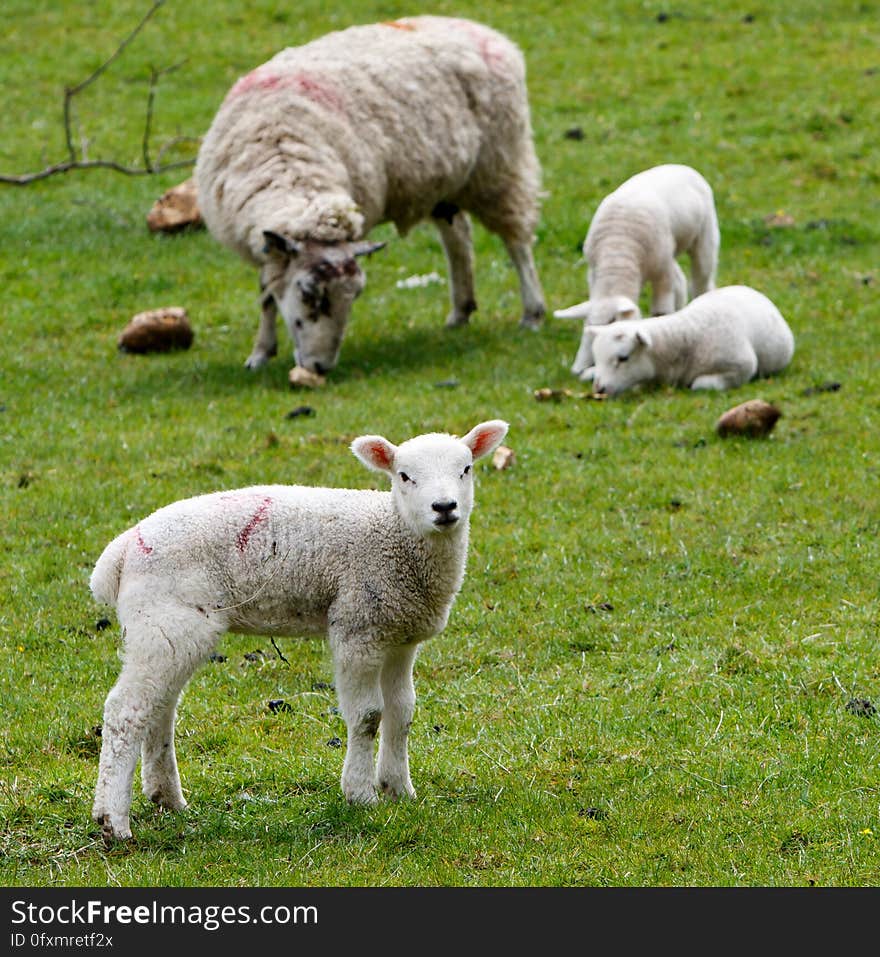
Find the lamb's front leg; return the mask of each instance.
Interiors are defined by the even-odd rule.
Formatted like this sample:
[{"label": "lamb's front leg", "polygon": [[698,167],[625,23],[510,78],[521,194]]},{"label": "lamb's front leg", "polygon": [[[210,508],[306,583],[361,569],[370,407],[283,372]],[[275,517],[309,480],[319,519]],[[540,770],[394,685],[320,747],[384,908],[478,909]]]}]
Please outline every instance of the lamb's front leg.
[{"label": "lamb's front leg", "polygon": [[350,804],[374,804],[378,801],[374,783],[374,744],[382,716],[383,702],[380,681],[382,658],[372,649],[364,649],[357,636],[330,642],[334,659],[335,681],[340,707],[349,733],[341,780],[342,792]]},{"label": "lamb's front leg", "polygon": [[387,655],[381,673],[381,686],[384,704],[380,735],[376,780],[378,790],[392,798],[415,797],[415,791],[412,785],[409,772],[407,742],[415,705],[415,695],[412,672],[418,645],[407,645],[392,649]]}]

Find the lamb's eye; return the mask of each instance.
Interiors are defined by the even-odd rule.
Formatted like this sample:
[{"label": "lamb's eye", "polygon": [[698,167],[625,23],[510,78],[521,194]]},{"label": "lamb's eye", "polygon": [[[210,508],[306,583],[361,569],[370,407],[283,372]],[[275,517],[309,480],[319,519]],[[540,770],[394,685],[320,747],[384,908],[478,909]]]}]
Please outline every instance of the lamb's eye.
[{"label": "lamb's eye", "polygon": [[404,471],[399,472],[399,476],[404,483],[407,483],[412,481],[409,476]]},{"label": "lamb's eye", "polygon": [[469,465],[465,467],[463,471],[462,476],[463,477],[469,474],[471,470],[471,465]]},{"label": "lamb's eye", "polygon": [[621,363],[628,361],[629,355],[622,355],[618,357],[618,361]]}]

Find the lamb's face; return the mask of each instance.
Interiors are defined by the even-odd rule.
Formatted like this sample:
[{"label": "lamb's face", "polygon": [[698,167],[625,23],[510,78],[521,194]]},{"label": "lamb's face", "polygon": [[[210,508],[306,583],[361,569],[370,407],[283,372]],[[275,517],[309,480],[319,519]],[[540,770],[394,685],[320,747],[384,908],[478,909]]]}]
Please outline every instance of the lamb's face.
[{"label": "lamb's face", "polygon": [[616,395],[639,384],[653,380],[656,373],[650,350],[649,336],[646,330],[640,329],[640,320],[636,326],[615,324],[590,330],[595,368],[594,382],[594,392],[598,394]]},{"label": "lamb's face", "polygon": [[393,499],[397,510],[406,525],[421,537],[452,534],[456,529],[467,527],[473,504],[473,462],[496,448],[506,435],[508,424],[500,420],[492,420],[476,427],[461,439],[443,433],[431,433],[415,437],[397,446],[380,436],[361,436],[352,445],[352,450],[368,467],[386,472],[391,478]]},{"label": "lamb's face", "polygon": [[398,447],[391,472],[392,492],[400,513],[408,525],[420,534],[446,534],[459,526],[467,526],[473,505],[473,454],[464,444],[447,436],[429,435],[409,440]]},{"label": "lamb's face", "polygon": [[[264,294],[272,295],[295,344],[294,356],[297,364],[319,374],[326,373],[336,365],[352,304],[365,286],[366,278],[356,258],[380,248],[385,244],[351,243],[326,244],[310,242],[296,243],[273,234],[265,234],[273,268],[267,270],[268,283]],[[267,238],[275,236],[275,245]]]}]

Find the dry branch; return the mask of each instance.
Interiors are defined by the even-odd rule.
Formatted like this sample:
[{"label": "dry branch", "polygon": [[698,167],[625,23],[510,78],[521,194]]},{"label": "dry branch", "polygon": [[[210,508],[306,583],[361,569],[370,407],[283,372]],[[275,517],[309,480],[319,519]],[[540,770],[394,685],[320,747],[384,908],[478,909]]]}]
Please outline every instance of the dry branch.
[{"label": "dry branch", "polygon": [[194,159],[181,160],[163,164],[160,159],[169,149],[182,143],[198,143],[198,137],[179,137],[165,144],[159,149],[156,163],[150,158],[150,143],[156,87],[161,77],[179,68],[181,63],[158,70],[151,68],[147,101],[145,126],[142,141],[143,167],[128,166],[113,160],[87,160],[84,145],[79,156],[73,142],[72,125],[72,106],[74,97],[96,81],[131,43],[159,8],[164,4],[165,0],[154,0],[153,4],[137,25],[109,57],[86,78],[76,85],[64,87],[63,119],[67,158],[36,172],[16,175],[0,175],[0,183],[15,185],[24,185],[72,170],[103,168],[133,176],[154,174],[193,165]]}]

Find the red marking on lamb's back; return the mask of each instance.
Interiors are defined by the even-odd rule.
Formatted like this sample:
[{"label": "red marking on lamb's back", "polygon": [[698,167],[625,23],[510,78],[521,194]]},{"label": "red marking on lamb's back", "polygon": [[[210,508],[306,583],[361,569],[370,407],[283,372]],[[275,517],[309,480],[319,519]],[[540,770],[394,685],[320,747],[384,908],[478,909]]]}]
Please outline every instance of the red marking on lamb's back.
[{"label": "red marking on lamb's back", "polygon": [[153,550],[153,547],[147,545],[144,540],[139,525],[135,530],[136,543],[138,550],[147,555],[151,554]]},{"label": "red marking on lamb's back", "polygon": [[404,22],[398,20],[392,21],[383,21],[382,25],[405,31],[415,31],[417,27],[413,24]]},{"label": "red marking on lamb's back", "polygon": [[265,497],[261,503],[249,520],[236,537],[236,546],[240,552],[244,552],[251,536],[256,527],[267,520],[268,509],[272,502],[271,497]]},{"label": "red marking on lamb's back", "polygon": [[345,106],[343,97],[333,84],[315,77],[314,74],[302,70],[292,73],[274,73],[266,64],[257,68],[238,80],[228,93],[228,100],[253,91],[267,92],[288,88],[320,106],[338,112],[344,111]]}]

